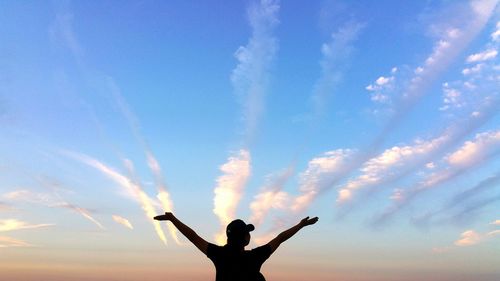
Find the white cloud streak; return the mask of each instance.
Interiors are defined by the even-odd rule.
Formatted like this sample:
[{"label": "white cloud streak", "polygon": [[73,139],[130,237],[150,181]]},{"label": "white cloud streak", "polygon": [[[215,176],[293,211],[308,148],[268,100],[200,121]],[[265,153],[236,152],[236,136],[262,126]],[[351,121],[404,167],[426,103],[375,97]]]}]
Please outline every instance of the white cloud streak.
[{"label": "white cloud streak", "polygon": [[494,49],[489,49],[482,52],[470,55],[467,59],[467,62],[470,63],[475,63],[495,59],[498,53],[498,51]]},{"label": "white cloud streak", "polygon": [[[127,177],[121,174],[112,168],[97,160],[89,156],[79,153],[68,151],[62,151],[62,153],[97,170],[112,180],[127,191],[127,193],[138,201],[147,218],[153,225],[157,235],[165,245],[167,242],[166,238],[159,222],[152,218],[158,214],[151,199],[142,189],[138,183]],[[128,161],[127,169],[133,174],[133,168],[132,163]]]},{"label": "white cloud streak", "polygon": [[448,156],[446,160],[451,166],[464,167],[468,167],[476,164],[484,159],[487,155],[500,148],[500,131],[492,131],[494,132],[489,132],[478,134],[473,141],[469,141],[465,142],[463,146],[459,149]]},{"label": "white cloud streak", "polygon": [[490,225],[495,225],[500,226],[500,220],[496,220],[492,222],[491,221]]},{"label": "white cloud streak", "polygon": [[290,177],[294,174],[294,170],[293,166],[288,167],[288,168],[276,175],[272,175],[269,179],[268,182],[254,198],[254,199],[250,205],[250,207],[252,214],[250,218],[250,222],[257,226],[261,224],[268,213],[271,209],[286,209],[290,200],[289,194],[281,190]]},{"label": "white cloud streak", "polygon": [[91,212],[87,209],[77,205],[70,203],[62,197],[59,193],[59,189],[61,188],[62,184],[55,180],[47,177],[37,177],[36,180],[45,187],[51,191],[57,197],[56,202],[47,206],[49,207],[64,208],[72,210],[84,217],[86,219],[93,223],[101,229],[105,229],[103,225],[92,216]]},{"label": "white cloud streak", "polygon": [[91,212],[87,209],[70,203],[65,200],[55,189],[54,185],[58,185],[58,183],[50,183],[47,179],[43,179],[37,178],[36,180],[41,184],[51,190],[55,196],[49,194],[43,193],[38,193],[27,190],[18,190],[7,193],[1,196],[8,200],[15,201],[19,201],[37,204],[52,208],[63,208],[72,210],[79,214],[86,219],[90,221],[100,228],[100,229],[104,229],[104,226],[92,216]]},{"label": "white cloud streak", "polygon": [[[413,106],[427,91],[429,87],[447,68],[472,40],[483,28],[490,18],[499,0],[487,0],[485,1],[475,1],[471,2],[473,17],[469,22],[464,23],[465,28],[461,30],[454,28],[448,30],[443,38],[436,43],[432,53],[427,58],[422,66],[420,66],[404,92],[403,98],[398,105],[394,114],[387,123],[382,131],[373,140],[366,150],[356,154],[343,168],[341,173],[336,174],[335,178],[326,183],[323,189],[330,188],[365,163],[371,159],[383,143],[385,139],[396,127]],[[479,119],[476,121],[469,121],[465,128],[457,131],[457,137],[452,139],[455,141],[463,137],[467,130],[479,124],[486,119]],[[339,201],[347,200],[351,198],[351,189],[343,188],[339,194]],[[302,197],[303,203],[301,209],[311,203],[314,196],[304,194]],[[384,77],[378,82],[381,84],[388,83],[388,78]],[[324,175],[333,178],[328,173]],[[368,177],[366,180],[371,181]]]},{"label": "white cloud streak", "polygon": [[423,64],[416,69],[415,75],[411,80],[403,95],[403,99],[397,104],[396,111],[379,135],[374,140],[367,154],[371,156],[371,151],[376,151],[386,138],[386,136],[396,128],[404,117],[422,96],[427,93],[427,90],[434,82],[449,66],[477,35],[484,27],[489,20],[499,0],[485,0],[483,1],[470,1],[471,10],[466,13],[472,13],[470,21],[468,15],[462,16],[469,21],[464,22],[464,29],[451,28],[446,31],[444,37],[438,41],[435,45],[432,53],[428,56]]},{"label": "white cloud streak", "polygon": [[10,201],[21,201],[45,205],[47,206],[55,204],[56,200],[54,197],[48,194],[42,193],[37,193],[27,190],[22,189],[24,190],[18,190],[9,192],[2,195],[2,199],[3,198]]},{"label": "white cloud streak", "polygon": [[93,223],[101,229],[105,229],[103,225],[93,217],[91,213],[88,209],[73,205],[66,202],[65,203],[57,204],[50,207],[53,207],[66,208],[74,211],[81,215],[85,218]]},{"label": "white cloud streak", "polygon": [[479,243],[482,239],[481,235],[473,230],[468,230],[464,232],[461,235],[460,239],[456,240],[454,244],[457,246],[463,247],[464,246],[471,246]]},{"label": "white cloud streak", "polygon": [[320,61],[321,71],[320,77],[315,85],[312,98],[314,103],[316,114],[322,114],[328,99],[331,96],[335,86],[342,80],[342,66],[345,64],[353,49],[352,45],[359,35],[359,34],[363,27],[363,25],[359,23],[349,22],[331,34],[331,40],[321,45],[322,60]]},{"label": "white cloud streak", "polygon": [[219,168],[223,175],[218,177],[216,186],[214,190],[214,207],[213,212],[219,219],[222,229],[219,234],[216,235],[216,241],[222,244],[225,240],[225,234],[224,230],[226,225],[235,218],[236,213],[236,209],[241,198],[246,184],[251,172],[250,153],[246,150],[241,150],[234,154],[236,155],[230,157],[226,163]]},{"label": "white cloud streak", "polygon": [[[140,131],[140,127],[138,119],[128,105],[122,95],[120,90],[112,78],[108,77],[108,84],[114,100],[128,124],[135,138],[141,145],[145,153],[147,164],[153,175],[155,183],[158,193],[157,197],[161,204],[164,212],[174,212],[174,205],[164,179],[160,164],[159,163]],[[171,235],[175,242],[179,245],[180,243],[177,233],[177,231],[173,225],[169,223],[167,226]]]},{"label": "white cloud streak", "polygon": [[473,230],[467,230],[462,233],[460,238],[454,242],[454,245],[461,247],[473,246],[495,237],[496,236],[500,235],[500,230],[497,230],[491,231],[487,233],[482,234],[477,232]]},{"label": "white cloud streak", "polygon": [[496,29],[491,35],[491,39],[495,42],[499,42],[500,40],[500,21],[496,23]]},{"label": "white cloud streak", "polygon": [[68,12],[58,12],[54,21],[49,29],[49,35],[52,41],[60,44],[68,48],[79,66],[82,66],[84,51],[74,31],[73,26],[73,15]]},{"label": "white cloud streak", "polygon": [[26,222],[15,219],[4,219],[0,220],[0,232],[14,231],[18,230],[31,229],[45,228],[55,226],[55,224],[30,224]]},{"label": "white cloud streak", "polygon": [[240,46],[235,53],[238,64],[231,74],[231,81],[236,92],[243,100],[246,135],[248,139],[252,139],[263,110],[264,97],[268,86],[270,77],[269,71],[278,48],[277,40],[273,34],[274,28],[278,23],[279,1],[271,0],[261,0],[259,4],[255,4],[251,6],[248,12],[248,17],[252,30],[252,34],[246,46]]},{"label": "white cloud streak", "polygon": [[[117,85],[111,77],[107,77],[108,86],[111,92],[112,96],[120,111],[127,121],[135,137],[142,146],[148,159],[148,165],[152,170],[158,190],[158,198],[163,206],[164,211],[173,211],[173,203],[164,183],[162,174],[159,164],[153,167],[149,164],[153,162],[158,163],[146,142],[140,131],[139,121],[127,105]],[[83,56],[84,52],[73,29],[73,17],[71,13],[66,12],[56,14],[56,19],[50,29],[49,32],[53,40],[60,40],[72,53],[78,65],[85,70],[83,66]],[[175,228],[169,224],[168,227],[173,238],[179,245],[179,242]],[[166,239],[157,231],[162,241],[166,244]],[[143,198],[141,202],[143,209],[147,200]],[[100,123],[95,116],[93,116],[98,126],[100,127]],[[153,222],[155,225],[155,229],[159,227],[157,222]],[[121,160],[126,162],[126,158]],[[136,193],[135,197],[138,198]]]},{"label": "white cloud streak", "polygon": [[383,184],[394,180],[404,175],[408,171],[413,170],[415,167],[424,163],[441,148],[450,141],[451,134],[444,134],[428,141],[417,140],[414,145],[408,146],[395,146],[386,150],[379,155],[367,161],[361,168],[361,175],[354,179],[348,181],[339,191],[337,202],[343,204],[352,200],[356,191]]},{"label": "white cloud streak", "polygon": [[0,248],[19,247],[29,247],[34,246],[22,240],[17,239],[10,237],[4,236],[0,236]]},{"label": "white cloud streak", "polygon": [[131,229],[133,229],[133,227],[131,223],[125,218],[118,215],[112,215],[112,219],[119,224],[124,226],[125,227]]},{"label": "white cloud streak", "polygon": [[306,209],[319,194],[329,189],[334,185],[331,183],[338,181],[338,176],[344,173],[346,169],[350,168],[348,163],[352,160],[353,151],[346,149],[337,150],[326,152],[323,156],[315,158],[309,161],[307,169],[300,175],[300,185],[299,189],[301,193],[299,196],[295,197],[290,209],[295,212],[300,212]]},{"label": "white cloud streak", "polygon": [[395,83],[396,79],[395,75],[398,71],[397,67],[393,67],[391,71],[391,76],[381,76],[372,83],[364,88],[369,91],[371,96],[371,100],[375,102],[382,103],[390,103],[391,101],[390,92],[395,89]]},{"label": "white cloud streak", "polygon": [[390,218],[398,211],[405,206],[421,193],[435,188],[445,183],[478,166],[490,158],[500,153],[500,131],[493,131],[484,133],[477,134],[474,140],[466,142],[458,149],[444,158],[448,165],[444,168],[434,172],[427,176],[421,181],[417,183],[409,189],[405,190],[394,204],[386,209],[383,213],[377,216],[374,221],[374,225],[379,225],[385,222]]}]

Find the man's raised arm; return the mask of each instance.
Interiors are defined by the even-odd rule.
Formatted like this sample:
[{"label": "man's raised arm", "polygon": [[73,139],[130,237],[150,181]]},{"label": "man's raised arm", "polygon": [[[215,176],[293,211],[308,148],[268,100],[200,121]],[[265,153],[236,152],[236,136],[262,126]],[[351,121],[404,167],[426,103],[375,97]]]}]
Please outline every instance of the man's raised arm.
[{"label": "man's raised arm", "polygon": [[271,248],[271,252],[273,252],[278,248],[281,243],[287,240],[295,234],[301,229],[306,226],[314,224],[318,221],[318,217],[311,218],[307,217],[303,219],[298,223],[298,224],[286,230],[281,233],[275,238],[268,243],[268,244]]},{"label": "man's raised arm", "polygon": [[178,230],[190,241],[202,252],[205,254],[207,253],[208,243],[207,241],[202,238],[194,231],[189,227],[183,223],[172,214],[174,213],[169,212],[165,212],[165,214],[163,215],[155,216],[154,218],[155,220],[164,221],[171,221]]}]

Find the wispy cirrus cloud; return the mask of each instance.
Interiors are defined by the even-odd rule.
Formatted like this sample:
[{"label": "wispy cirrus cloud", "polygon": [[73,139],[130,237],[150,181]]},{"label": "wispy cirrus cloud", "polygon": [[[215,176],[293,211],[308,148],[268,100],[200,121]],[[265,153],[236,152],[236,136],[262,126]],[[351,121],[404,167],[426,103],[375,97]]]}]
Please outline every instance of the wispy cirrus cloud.
[{"label": "wispy cirrus cloud", "polygon": [[22,201],[32,203],[41,204],[49,206],[55,204],[57,200],[55,197],[49,194],[43,193],[39,193],[24,189],[20,190],[17,190],[6,193],[1,195],[1,197],[7,200],[12,201]]},{"label": "wispy cirrus cloud", "polygon": [[451,135],[446,133],[428,141],[418,140],[412,145],[402,146],[395,146],[385,150],[379,155],[370,159],[364,164],[360,170],[362,174],[357,177],[348,181],[339,191],[337,202],[341,204],[351,201],[354,197],[356,191],[376,186],[393,181],[407,173],[407,172],[424,163],[428,162],[430,156],[435,154],[439,149],[449,142]]},{"label": "wispy cirrus cloud", "polygon": [[433,189],[456,178],[464,173],[474,169],[488,159],[500,153],[500,131],[492,131],[478,134],[472,141],[466,141],[463,145],[453,152],[448,155],[444,158],[445,166],[429,174],[425,178],[408,189],[403,191],[397,189],[398,196],[394,196],[395,203],[377,216],[374,221],[374,225],[380,225],[384,223],[396,213],[423,192]]},{"label": "wispy cirrus cloud", "polygon": [[[330,181],[324,184],[325,188],[331,188],[359,168],[365,164],[369,166],[368,162],[373,159],[377,159],[376,153],[384,142],[386,138],[399,124],[418,101],[427,93],[429,88],[436,80],[451,64],[472,40],[483,28],[490,18],[498,2],[497,0],[490,1],[475,2],[470,3],[471,10],[463,11],[464,15],[463,27],[459,28],[449,28],[443,33],[443,37],[436,42],[432,52],[425,60],[423,64],[415,69],[414,75],[410,80],[407,86],[403,88],[403,94],[401,99],[395,103],[394,112],[382,130],[371,142],[367,148],[357,153],[351,159],[342,169],[342,173],[338,173],[333,177],[327,173],[323,175],[331,178]],[[369,89],[375,90],[377,85],[381,88],[395,80],[390,77],[381,76],[375,84],[370,84]],[[339,194],[339,202],[350,198],[353,189],[342,188]],[[465,130],[457,130],[457,139],[464,136]],[[358,179],[357,181],[373,181],[368,177]],[[303,205],[306,206],[312,201],[307,199]],[[472,126],[481,122],[470,122]],[[381,157],[385,157],[382,153]]]},{"label": "wispy cirrus cloud", "polygon": [[69,49],[69,50],[76,60],[78,65],[82,67],[84,53],[85,53],[74,31],[73,25],[74,15],[66,9],[60,9],[57,13],[54,20],[50,26],[48,31],[50,39],[55,43],[63,46]]},{"label": "wispy cirrus cloud", "polygon": [[446,157],[446,161],[447,161],[449,165],[457,167],[468,167],[476,164],[480,162],[489,155],[496,152],[500,147],[500,131],[489,131],[491,132],[480,133],[475,136],[474,140],[465,142],[460,148],[452,153]]},{"label": "wispy cirrus cloud", "polygon": [[26,222],[15,219],[4,219],[0,220],[0,232],[14,231],[18,230],[31,229],[45,228],[55,226],[55,224],[30,224]]},{"label": "wispy cirrus cloud", "polygon": [[479,232],[479,231],[473,229],[469,229],[462,232],[457,240],[454,241],[452,245],[444,247],[437,247],[433,248],[433,252],[439,254],[449,252],[449,251],[464,247],[469,247],[477,245],[483,243],[500,236],[500,230],[484,231]]},{"label": "wispy cirrus cloud", "polygon": [[[492,73],[492,65],[481,64],[476,70],[464,69],[463,73],[466,79],[465,81],[457,81],[452,84],[447,82],[443,84],[444,97],[442,110],[459,109],[465,111],[465,116],[459,119],[455,117],[452,124],[439,135],[433,139],[416,141],[414,145],[404,146],[395,146],[368,160],[361,168],[361,175],[345,184],[339,192],[343,194],[342,199],[339,194],[338,203],[345,203],[351,200],[355,191],[378,186],[394,182],[406,176],[413,170],[425,165],[429,168],[435,168],[435,159],[459,142],[466,136],[477,129],[497,114],[500,99],[495,92],[495,87],[488,86],[494,82],[489,81]],[[401,199],[402,193],[398,188],[393,195],[393,199]],[[379,84],[389,83],[391,79],[384,77]],[[492,42],[487,42],[486,46],[492,49]],[[370,86],[376,89],[376,83]],[[470,72],[474,71],[473,77]]]},{"label": "wispy cirrus cloud", "polygon": [[56,200],[56,201],[47,207],[65,208],[74,211],[82,216],[86,219],[93,223],[101,229],[105,229],[103,225],[99,221],[93,217],[92,212],[88,209],[69,202],[61,195],[59,190],[64,186],[60,182],[52,178],[46,176],[41,177],[34,178],[43,186],[52,192]]},{"label": "wispy cirrus cloud", "polygon": [[468,230],[459,235],[461,236],[460,239],[457,240],[453,243],[457,246],[469,246],[477,244],[482,240],[482,238],[480,234],[473,230]]},{"label": "wispy cirrus cloud", "polygon": [[131,223],[125,218],[121,216],[117,215],[112,215],[112,219],[119,224],[130,229],[133,229],[133,227]]},{"label": "wispy cirrus cloud", "polygon": [[219,219],[222,229],[216,236],[216,240],[219,244],[225,241],[225,234],[224,230],[226,225],[233,220],[236,214],[236,209],[241,198],[246,184],[251,173],[251,164],[250,153],[246,150],[241,150],[233,156],[229,157],[228,161],[220,167],[220,171],[224,174],[217,178],[217,184],[214,190],[214,207],[213,212]]},{"label": "wispy cirrus cloud", "polygon": [[487,207],[497,203],[500,199],[500,194],[492,197],[485,197],[477,199],[473,199],[466,201],[463,205],[459,205],[454,209],[459,209],[449,217],[444,220],[446,221],[450,221],[455,224],[462,225],[466,224],[470,224],[472,220],[477,219],[478,215],[482,209],[487,208]]},{"label": "wispy cirrus cloud", "polygon": [[[165,183],[160,166],[153,153],[142,134],[141,135],[139,120],[135,115],[126,102],[118,86],[112,77],[106,75],[105,79],[107,83],[107,89],[110,93],[113,101],[127,122],[134,136],[143,149],[147,159],[147,163],[153,174],[158,192],[158,198],[163,207],[164,211],[173,211],[173,203]],[[59,9],[55,19],[49,30],[52,40],[67,48],[71,53],[75,59],[78,66],[85,76],[90,76],[91,72],[84,64],[84,49],[80,43],[77,34],[74,29],[73,24],[74,17],[67,7],[62,7],[66,9]],[[92,109],[92,106],[82,100],[81,102],[88,108],[92,118],[100,131],[103,130],[101,123]],[[176,229],[170,224],[167,225],[174,240],[179,244],[179,242]],[[127,161],[115,147],[113,147],[116,153],[127,166]]]},{"label": "wispy cirrus cloud", "polygon": [[314,103],[314,112],[317,116],[323,114],[328,100],[332,95],[335,89],[335,88],[342,79],[343,71],[354,48],[353,45],[364,26],[362,23],[350,21],[343,25],[336,31],[331,33],[330,40],[322,44],[321,49],[322,57],[320,61],[321,71],[320,76],[315,85],[313,91],[312,99]]},{"label": "wispy cirrus cloud", "polygon": [[[330,35],[330,40],[321,45],[320,76],[313,86],[312,99],[314,107],[312,115],[317,118],[325,113],[325,107],[329,100],[333,95],[335,88],[342,80],[343,72],[348,64],[348,60],[354,50],[353,46],[365,24],[353,21],[349,21],[343,25]],[[250,207],[253,212],[251,220],[258,224],[262,222],[268,212],[272,208],[281,209],[284,204],[292,200],[291,196],[286,192],[282,191],[283,186],[294,173],[294,163],[290,163],[288,168],[276,175],[272,175],[273,179],[268,182],[254,198],[255,198]],[[302,194],[297,197],[294,205],[297,209],[302,209],[301,204],[306,204],[315,197],[310,193],[309,195]]]},{"label": "wispy cirrus cloud", "polygon": [[26,189],[13,191],[3,194],[1,197],[7,200],[12,201],[17,201],[38,204],[51,208],[62,208],[69,209],[74,211],[88,220],[93,223],[101,229],[104,229],[104,227],[98,220],[94,218],[91,211],[87,209],[68,202],[58,193],[52,185],[60,185],[57,183],[55,183],[46,179],[37,177],[37,181],[47,188],[52,191],[52,194],[35,192]]},{"label": "wispy cirrus cloud", "polygon": [[261,224],[270,210],[273,209],[286,209],[290,200],[290,195],[286,192],[282,191],[282,188],[294,172],[294,167],[291,166],[275,175],[269,176],[266,184],[262,188],[257,195],[254,196],[254,200],[251,202],[250,207],[252,213],[250,217],[250,221],[257,226]]},{"label": "wispy cirrus cloud", "polygon": [[10,237],[4,236],[0,236],[0,248],[19,247],[31,247],[34,246],[28,243],[28,242]]},{"label": "wispy cirrus cloud", "polygon": [[372,144],[372,148],[378,148],[389,133],[394,130],[403,118],[428,91],[429,87],[433,84],[469,44],[482,30],[491,17],[495,8],[498,4],[498,0],[487,0],[483,1],[471,1],[469,5],[470,9],[462,11],[464,20],[461,27],[447,27],[442,36],[435,44],[432,52],[425,60],[423,64],[415,68],[414,77],[410,81],[403,93],[403,97],[397,105],[394,113],[382,131]]},{"label": "wispy cirrus cloud", "polygon": [[[245,46],[240,46],[234,54],[238,62],[231,74],[231,81],[235,92],[242,99],[243,111],[243,119],[245,123],[245,143],[248,144],[252,142],[260,119],[264,110],[264,101],[270,81],[270,72],[278,47],[278,42],[274,35],[274,30],[279,22],[278,15],[280,7],[278,0],[263,0],[251,4],[248,10],[248,20],[252,30],[252,34]],[[226,163],[221,166],[222,176],[218,177],[216,186],[214,190],[214,213],[219,218],[222,228],[234,218],[236,209],[250,174],[250,152],[248,148],[243,148],[234,155],[229,157]],[[216,241],[221,243],[226,239],[222,229],[216,236]]]},{"label": "wispy cirrus cloud", "polygon": [[278,49],[278,42],[274,35],[274,30],[278,23],[279,1],[273,0],[261,0],[258,4],[253,2],[248,11],[248,19],[252,30],[252,34],[248,42],[245,46],[240,46],[235,53],[238,64],[232,72],[231,77],[231,81],[236,93],[242,98],[244,107],[245,133],[247,138],[252,139],[258,123],[264,109],[264,98],[266,94],[270,79],[270,69],[276,53]]},{"label": "wispy cirrus cloud", "polygon": [[78,206],[66,202],[64,203],[58,204],[51,206],[53,207],[66,208],[72,210],[76,212],[99,227],[101,229],[105,229],[105,228],[98,220],[93,217],[91,211],[85,208]]},{"label": "wispy cirrus cloud", "polygon": [[371,100],[375,102],[382,103],[392,103],[392,99],[391,92],[395,91],[396,85],[396,75],[398,71],[398,67],[393,67],[389,75],[385,76],[380,76],[372,83],[364,88],[369,91],[371,96]]},{"label": "wispy cirrus cloud", "polygon": [[495,225],[500,226],[500,220],[496,220],[492,222],[491,221],[490,225]]},{"label": "wispy cirrus cloud", "polygon": [[467,57],[467,62],[470,63],[474,63],[486,61],[495,59],[498,53],[499,52],[495,49],[489,49],[482,52],[473,54]]},{"label": "wispy cirrus cloud", "polygon": [[489,177],[481,181],[477,184],[472,187],[465,190],[455,195],[451,200],[444,208],[449,209],[461,205],[465,202],[470,200],[478,196],[482,193],[497,185],[500,181],[500,173]]},{"label": "wispy cirrus cloud", "polygon": [[300,212],[306,209],[312,202],[315,198],[332,187],[332,182],[336,182],[341,174],[345,173],[345,169],[350,169],[349,161],[350,162],[355,152],[353,150],[345,149],[339,149],[324,153],[324,155],[313,159],[309,161],[307,169],[302,173],[300,175],[300,184],[299,189],[301,194],[299,196],[295,197],[291,206],[291,210],[295,212]]},{"label": "wispy cirrus cloud", "polygon": [[476,245],[480,243],[500,235],[500,230],[491,231],[486,233],[479,233],[473,230],[468,230],[461,233],[461,234],[459,239],[454,242],[454,245],[461,247],[471,246]]}]

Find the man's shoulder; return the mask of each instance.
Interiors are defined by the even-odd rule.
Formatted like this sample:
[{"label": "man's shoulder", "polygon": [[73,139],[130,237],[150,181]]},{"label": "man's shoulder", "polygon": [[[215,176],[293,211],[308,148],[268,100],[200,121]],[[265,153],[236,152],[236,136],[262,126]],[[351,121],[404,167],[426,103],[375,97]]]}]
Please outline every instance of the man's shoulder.
[{"label": "man's shoulder", "polygon": [[208,243],[207,250],[207,256],[210,257],[216,255],[222,251],[223,251],[224,247],[222,246],[216,245],[212,243]]},{"label": "man's shoulder", "polygon": [[271,253],[271,248],[269,244],[266,244],[255,248],[250,251],[251,252],[255,254],[262,255],[270,255]]}]

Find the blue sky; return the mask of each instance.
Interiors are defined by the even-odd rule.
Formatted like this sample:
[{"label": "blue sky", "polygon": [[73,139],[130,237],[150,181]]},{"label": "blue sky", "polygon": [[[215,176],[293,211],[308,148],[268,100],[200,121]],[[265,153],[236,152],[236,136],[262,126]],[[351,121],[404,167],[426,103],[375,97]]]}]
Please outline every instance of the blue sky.
[{"label": "blue sky", "polygon": [[[0,243],[2,269],[16,280],[33,280],[31,274],[67,280],[81,280],[83,272],[91,272],[92,280],[112,280],[106,267],[129,272],[128,280],[139,280],[146,274],[200,280],[210,276],[212,267],[169,226],[152,222],[152,215],[170,209],[209,241],[223,243],[222,231],[229,220],[239,217],[257,224],[253,245],[261,244],[306,215],[320,216],[320,223],[298,234],[263,269],[272,280],[292,280],[314,270],[313,280],[368,280],[374,276],[382,280],[433,280],[435,273],[449,281],[461,275],[470,280],[498,280],[500,220],[500,153],[499,84],[500,9],[497,0],[449,1],[280,1],[258,1],[105,1],[1,2],[0,7]],[[40,265],[35,259],[40,254],[49,258]],[[173,261],[159,269],[160,260]],[[201,264],[199,271],[188,270]]]}]

